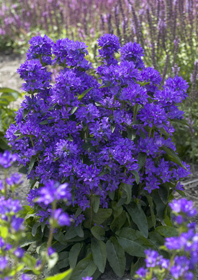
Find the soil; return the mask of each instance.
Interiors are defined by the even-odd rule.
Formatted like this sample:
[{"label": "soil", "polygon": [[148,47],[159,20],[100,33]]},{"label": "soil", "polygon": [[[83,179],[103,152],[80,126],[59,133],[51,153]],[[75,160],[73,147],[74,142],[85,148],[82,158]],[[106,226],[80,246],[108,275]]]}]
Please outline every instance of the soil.
[{"label": "soil", "polygon": [[[25,56],[20,55],[16,54],[10,54],[8,55],[0,53],[0,87],[7,87],[15,89],[20,90],[22,83],[22,79],[21,81],[17,72],[16,72],[22,62],[23,63],[25,60]],[[183,183],[186,195],[188,199],[194,201],[194,206],[198,209],[198,165],[191,165],[191,169],[192,175],[186,179],[185,179]],[[23,177],[23,182],[21,186],[17,190],[17,194],[18,200],[19,198],[24,206],[26,203],[26,197],[28,192],[30,188],[29,183],[24,174]],[[128,272],[122,278],[116,277],[112,270],[108,268],[103,275],[101,275],[97,280],[132,280]],[[18,167],[15,165],[9,169],[9,174],[13,173],[18,172]],[[22,99],[12,104],[15,108],[19,108],[21,103]],[[0,180],[4,178],[4,173],[3,169],[0,169]],[[198,231],[198,214],[193,220],[197,225],[197,233]],[[174,196],[178,198],[180,197],[178,194]],[[198,280],[198,273],[196,279]]]}]

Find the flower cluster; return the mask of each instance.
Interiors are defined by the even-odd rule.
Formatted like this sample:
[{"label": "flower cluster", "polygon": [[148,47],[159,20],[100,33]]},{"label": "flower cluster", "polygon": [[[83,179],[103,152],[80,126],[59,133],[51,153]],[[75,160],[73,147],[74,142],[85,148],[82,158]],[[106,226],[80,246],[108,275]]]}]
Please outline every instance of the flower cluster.
[{"label": "flower cluster", "polygon": [[179,200],[174,200],[169,204],[172,210],[173,216],[173,220],[178,228],[179,235],[174,237],[170,237],[165,239],[165,243],[163,249],[168,251],[172,257],[170,260],[164,258],[157,252],[150,249],[145,251],[146,257],[146,268],[140,268],[137,272],[136,278],[140,280],[144,280],[151,279],[152,273],[160,278],[157,279],[166,279],[169,273],[174,279],[193,280],[196,272],[196,266],[198,262],[198,233],[196,233],[196,223],[188,223],[189,219],[197,215],[197,210],[193,206],[193,202],[189,201],[185,198],[183,198]]},{"label": "flower cluster", "polygon": [[[37,198],[36,197],[35,202],[41,205],[41,208],[43,204],[46,206],[53,205],[52,210],[47,212],[46,215],[52,217],[56,224],[60,226],[70,226],[71,224],[71,220],[68,214],[63,212],[62,209],[56,209],[56,205],[58,201],[63,201],[68,204],[71,200],[71,193],[69,189],[68,188],[68,184],[66,183],[61,185],[57,182],[55,182],[52,180],[48,182],[47,182],[44,187],[41,188],[36,191],[36,195],[34,194]],[[28,197],[31,202],[31,196],[32,192],[30,190],[30,195],[29,193]],[[33,190],[33,193],[35,193],[35,190]]]},{"label": "flower cluster", "polygon": [[[182,117],[182,113],[178,109],[176,103],[186,97],[187,83],[180,77],[169,78],[164,86],[160,89],[161,78],[158,72],[150,67],[146,68],[142,62],[143,50],[137,43],[129,43],[120,48],[119,39],[114,35],[106,34],[98,40],[102,62],[93,75],[85,71],[91,67],[85,57],[87,53],[86,47],[83,43],[62,39],[53,43],[45,37],[32,39],[27,61],[18,70],[21,76],[26,81],[25,89],[28,93],[32,93],[32,98],[26,96],[16,117],[16,124],[12,124],[8,130],[6,136],[19,158],[20,163],[26,166],[28,170],[28,178],[37,181],[42,185],[51,180],[66,183],[72,194],[72,206],[79,206],[84,210],[90,207],[90,195],[100,196],[100,207],[108,207],[109,199],[109,193],[118,189],[121,183],[139,185],[139,195],[144,192],[152,192],[171,180],[172,184],[168,185],[171,191],[177,190],[178,180],[189,175],[189,167],[178,159],[172,137],[174,131],[171,121]],[[55,84],[50,84],[50,74],[39,59],[34,58],[36,53],[42,52],[43,45],[48,48],[47,55],[54,54],[56,63],[63,67],[57,76]],[[41,208],[40,213],[44,220],[48,215],[46,209],[50,210],[48,205],[40,201]],[[34,206],[35,198],[40,195],[34,189],[29,198],[29,203]],[[51,195],[53,188],[48,193],[48,189],[43,190],[50,201],[55,198]],[[120,50],[121,55],[121,61],[116,60],[114,54]],[[40,47],[35,52],[35,45]],[[167,100],[165,92],[170,96]]]}]

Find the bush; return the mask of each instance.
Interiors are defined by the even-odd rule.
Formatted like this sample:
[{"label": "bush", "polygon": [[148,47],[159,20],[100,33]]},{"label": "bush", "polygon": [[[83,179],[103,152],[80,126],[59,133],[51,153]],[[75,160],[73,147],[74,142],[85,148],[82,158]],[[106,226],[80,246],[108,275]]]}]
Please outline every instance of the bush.
[{"label": "bush", "polygon": [[[146,68],[142,60],[143,50],[139,44],[130,42],[121,47],[118,39],[115,35],[105,34],[98,41],[101,65],[94,70],[84,56],[88,54],[84,43],[61,39],[55,43],[46,36],[32,38],[30,42],[31,46],[27,54],[27,61],[17,70],[25,82],[22,88],[30,95],[25,97],[16,117],[16,125],[12,124],[5,135],[17,155],[22,166],[21,171],[26,172],[32,187],[27,199],[35,212],[34,218],[25,212],[26,220],[30,228],[35,230],[31,233],[40,235],[39,245],[45,243],[49,233],[47,223],[52,208],[41,201],[35,204],[34,199],[39,195],[40,189],[46,182],[50,185],[55,181],[67,183],[72,195],[72,203],[68,206],[63,203],[58,204],[59,209],[68,213],[73,220],[73,224],[69,228],[65,226],[58,229],[54,236],[55,242],[66,260],[70,254],[75,254],[74,262],[59,260],[53,273],[75,266],[71,279],[80,280],[82,269],[96,280],[105,269],[107,260],[116,274],[121,277],[125,272],[127,258],[131,264],[131,275],[134,271],[134,267],[145,255],[144,250],[148,248],[158,249],[163,243],[165,237],[175,234],[175,229],[171,221],[169,203],[175,190],[184,196],[179,180],[189,174],[189,167],[179,159],[175,151],[175,146],[171,139],[174,131],[172,121],[182,119],[182,114],[176,105],[186,98],[187,83],[180,77],[168,78],[162,87],[160,74],[151,67]],[[54,67],[61,69],[56,77],[55,83],[51,84],[51,72],[48,72]],[[159,251],[168,257],[164,250]],[[120,56],[120,62],[115,58]]]}]

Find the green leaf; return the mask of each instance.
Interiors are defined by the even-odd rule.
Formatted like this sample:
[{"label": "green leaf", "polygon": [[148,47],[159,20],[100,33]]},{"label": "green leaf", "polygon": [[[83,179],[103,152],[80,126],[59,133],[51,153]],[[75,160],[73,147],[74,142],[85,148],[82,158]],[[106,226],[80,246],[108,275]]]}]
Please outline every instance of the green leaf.
[{"label": "green leaf", "polygon": [[93,217],[93,222],[97,224],[97,225],[101,225],[106,219],[110,217],[112,213],[112,209],[106,209],[100,208],[97,213],[98,214],[94,214]]},{"label": "green leaf", "polygon": [[94,88],[92,87],[86,90],[80,95],[79,95],[77,99],[80,100],[90,91]]},{"label": "green leaf", "polygon": [[114,232],[115,232],[121,228],[122,228],[123,224],[124,225],[126,221],[126,213],[127,212],[123,211],[122,212],[118,217],[114,218],[114,219],[111,224],[110,227],[110,229]]},{"label": "green leaf", "polygon": [[78,257],[83,246],[83,243],[77,243],[73,245],[69,252],[69,264],[71,268],[75,268],[75,267],[77,263]]},{"label": "green leaf", "polygon": [[45,278],[45,280],[69,280],[71,277],[72,273],[72,269],[70,269],[62,273],[56,274],[56,275]]},{"label": "green leaf", "polygon": [[172,149],[165,147],[167,146],[162,146],[161,149],[164,150],[169,157],[172,162],[174,162],[180,166],[187,170],[185,166],[183,165],[181,160]]},{"label": "green leaf", "polygon": [[0,149],[5,150],[9,150],[10,148],[7,143],[6,139],[4,137],[0,137]]},{"label": "green leaf", "polygon": [[137,240],[137,239],[142,237],[143,236],[141,232],[128,227],[126,227],[122,228],[123,229],[117,231],[116,234],[117,235],[120,237],[124,237],[129,239],[132,240]]},{"label": "green leaf", "polygon": [[136,183],[139,184],[140,176],[139,178],[139,173],[137,171],[134,170],[130,172],[135,176]]},{"label": "green leaf", "polygon": [[25,263],[26,264],[28,268],[33,269],[35,268],[37,260],[32,256],[31,256],[27,253],[25,253],[23,259],[22,258],[24,264]]},{"label": "green leaf", "polygon": [[82,280],[82,277],[91,276],[94,274],[97,268],[98,267],[94,264],[92,254],[90,253],[87,257],[81,260],[74,269],[71,278],[71,280]]},{"label": "green leaf", "polygon": [[20,247],[24,247],[29,245],[37,241],[41,240],[42,237],[40,233],[39,235],[39,233],[34,236],[31,236],[33,235],[29,232],[27,233],[26,234],[25,238],[20,240],[19,245]]},{"label": "green leaf", "polygon": [[95,195],[93,196],[92,197],[92,204],[93,210],[96,214],[98,212],[100,204],[100,196],[99,195]]},{"label": "green leaf", "polygon": [[69,227],[65,235],[65,239],[64,237],[65,241],[66,241],[71,239],[77,236],[77,234],[76,229],[74,225],[73,225]]},{"label": "green leaf", "polygon": [[91,243],[91,250],[93,257],[94,262],[95,264],[98,268],[101,273],[103,273],[105,269],[106,263],[107,254],[106,249],[105,243],[103,241],[92,238]]},{"label": "green leaf", "polygon": [[95,227],[94,225],[91,229],[91,232],[96,239],[100,240],[104,240],[105,231],[104,228],[100,227],[102,226],[97,225]]},{"label": "green leaf", "polygon": [[27,174],[28,170],[27,167],[23,166],[17,171],[23,174]]},{"label": "green leaf", "polygon": [[119,207],[125,204],[127,200],[127,197],[125,193],[124,195],[126,196],[121,196],[121,197],[117,203],[116,206]]},{"label": "green leaf", "polygon": [[25,265],[26,264],[17,264],[17,267],[12,267],[14,268],[9,269],[9,274],[6,276],[12,276],[12,277],[16,275],[16,273],[17,273],[23,269]]},{"label": "green leaf", "polygon": [[110,128],[111,126],[111,132],[113,133],[116,127],[115,125],[111,125]]},{"label": "green leaf", "polygon": [[120,185],[122,192],[123,190],[126,195],[126,202],[124,203],[129,204],[131,202],[132,192],[132,185],[124,183],[120,183],[122,184]]},{"label": "green leaf", "polygon": [[154,206],[153,201],[151,196],[148,195],[146,196],[149,204],[151,215],[153,226],[154,228],[156,225],[156,219],[154,211]]},{"label": "green leaf", "polygon": [[165,226],[160,226],[156,228],[156,231],[160,234],[165,237],[171,237],[178,236],[178,232],[176,228],[175,227]]},{"label": "green leaf", "polygon": [[84,232],[82,228],[82,224],[80,224],[76,227],[75,228],[76,232],[79,237],[84,237]]},{"label": "green leaf", "polygon": [[144,266],[145,265],[145,261],[144,258],[139,258],[136,263],[133,263],[132,261],[130,273],[131,277],[133,277],[138,269]]},{"label": "green leaf", "polygon": [[69,253],[68,251],[64,251],[60,253],[59,254],[59,260],[57,264],[58,268],[60,269],[67,268],[69,265]]},{"label": "green leaf", "polygon": [[76,105],[75,108],[74,106],[70,112],[71,115],[75,113],[78,108]]},{"label": "green leaf", "polygon": [[4,87],[0,87],[0,92],[7,93],[15,93],[19,96],[21,96],[21,93],[18,91],[10,88]]},{"label": "green leaf", "polygon": [[122,248],[115,237],[110,237],[106,244],[107,258],[110,265],[113,270],[117,276],[122,277],[123,277],[125,271],[126,263],[126,259],[124,250]]},{"label": "green leaf", "polygon": [[48,124],[48,120],[44,120],[39,123],[41,125],[43,125]]},{"label": "green leaf", "polygon": [[90,228],[94,225],[92,224],[100,225],[107,219],[111,216],[112,212],[112,209],[107,209],[99,208],[98,212],[96,213],[95,213],[91,210],[93,209],[87,208],[84,213],[85,215],[85,220],[83,224],[85,228]]},{"label": "green leaf", "polygon": [[117,237],[119,244],[121,245],[125,252],[127,252],[129,255],[139,257],[145,257],[145,253],[144,252],[146,248],[142,245],[141,245],[137,242],[127,238],[123,237]]},{"label": "green leaf", "polygon": [[179,193],[182,197],[187,197],[185,193],[183,191],[175,189],[175,191]]},{"label": "green leaf", "polygon": [[164,204],[166,204],[168,202],[169,196],[169,189],[165,186],[163,185],[162,184],[158,190],[158,193],[160,197]]},{"label": "green leaf", "polygon": [[112,201],[111,204],[113,210],[113,214],[114,218],[118,217],[122,212],[123,211],[123,207],[121,206],[117,206],[117,202],[116,201]]},{"label": "green leaf", "polygon": [[28,173],[27,174],[29,175],[33,167],[36,160],[36,156],[32,156],[30,162],[28,169]]},{"label": "green leaf", "polygon": [[153,191],[150,195],[152,197],[155,204],[156,205],[157,215],[159,217],[160,221],[163,221],[164,219],[166,206],[165,205],[161,199],[157,191]]},{"label": "green leaf", "polygon": [[1,224],[0,229],[0,236],[4,239],[6,239],[8,236],[8,228],[6,226],[2,226]]},{"label": "green leaf", "polygon": [[154,231],[155,232],[149,232],[149,239],[156,248],[157,249],[162,245],[164,244],[164,239],[158,232]]},{"label": "green leaf", "polygon": [[32,235],[35,236],[37,232],[38,227],[42,225],[41,224],[40,222],[37,222],[33,225],[32,230]]},{"label": "green leaf", "polygon": [[145,163],[147,156],[147,154],[142,152],[141,151],[138,155],[138,159],[139,169],[137,170],[140,170],[144,165],[145,167]]},{"label": "green leaf", "polygon": [[130,215],[133,221],[137,226],[138,228],[147,239],[148,235],[148,223],[146,217],[146,216],[140,205],[135,203],[131,203],[130,205],[125,205],[125,207]]},{"label": "green leaf", "polygon": [[60,252],[67,248],[67,245],[66,247],[64,243],[64,245],[59,243],[60,242],[55,241],[52,245],[52,249],[53,247],[58,254]]}]

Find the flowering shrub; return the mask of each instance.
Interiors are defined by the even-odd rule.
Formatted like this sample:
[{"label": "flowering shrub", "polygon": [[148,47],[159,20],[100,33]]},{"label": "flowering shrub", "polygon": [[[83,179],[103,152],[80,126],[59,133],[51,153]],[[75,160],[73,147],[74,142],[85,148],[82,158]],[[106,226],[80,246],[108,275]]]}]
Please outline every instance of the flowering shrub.
[{"label": "flowering shrub", "polygon": [[150,249],[145,251],[146,255],[146,265],[147,269],[141,267],[137,272],[136,278],[140,280],[153,279],[152,276],[158,276],[154,279],[160,279],[165,280],[168,274],[174,277],[170,279],[193,280],[196,275],[196,265],[198,262],[198,233],[196,233],[196,223],[188,223],[189,219],[193,217],[197,214],[197,210],[193,206],[193,202],[184,198],[179,200],[173,200],[170,204],[173,214],[173,219],[178,228],[179,236],[166,238],[165,241],[165,245],[161,247],[169,252],[171,256],[170,260],[164,258],[155,251]]},{"label": "flowering shrub", "polygon": [[[72,261],[57,261],[57,271],[70,267],[75,267],[71,279],[78,280],[87,275],[96,278],[104,272],[107,260],[116,274],[121,277],[126,267],[126,253],[133,263],[145,256],[144,250],[148,248],[156,249],[163,244],[163,237],[175,233],[175,229],[172,225],[168,203],[173,197],[173,192],[183,193],[179,180],[189,174],[189,166],[182,162],[177,155],[171,138],[174,131],[172,121],[182,119],[182,113],[175,104],[186,98],[187,83],[180,77],[168,78],[162,87],[160,74],[151,67],[146,68],[142,60],[143,50],[139,44],[130,42],[121,47],[118,38],[114,35],[106,34],[98,40],[101,65],[94,70],[85,57],[88,53],[84,43],[61,39],[54,43],[46,36],[32,38],[26,61],[17,71],[24,80],[23,89],[28,93],[16,116],[16,124],[11,125],[6,135],[22,166],[21,171],[25,172],[30,180],[32,189],[28,196],[28,202],[35,211],[34,219],[30,223],[34,234],[39,234],[41,245],[49,234],[46,226],[51,215],[51,203],[66,193],[62,187],[54,193],[55,184],[66,184],[72,196],[70,205],[58,201],[59,210],[55,214],[62,227],[57,229],[54,238],[62,249],[66,259],[72,254]],[[58,66],[60,70],[53,85],[50,80],[51,69]],[[64,211],[73,219],[73,224],[67,229],[69,218],[65,216]],[[120,54],[120,62],[116,59],[118,51]],[[49,188],[41,189],[46,182]],[[81,276],[82,266],[86,274]],[[38,198],[42,193],[42,199]]]}]

